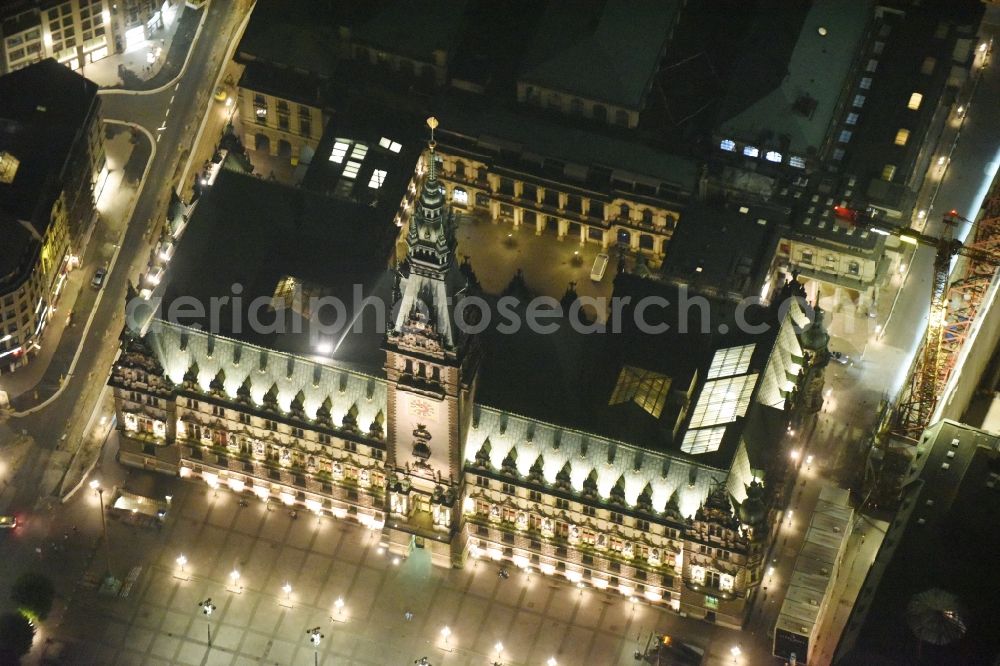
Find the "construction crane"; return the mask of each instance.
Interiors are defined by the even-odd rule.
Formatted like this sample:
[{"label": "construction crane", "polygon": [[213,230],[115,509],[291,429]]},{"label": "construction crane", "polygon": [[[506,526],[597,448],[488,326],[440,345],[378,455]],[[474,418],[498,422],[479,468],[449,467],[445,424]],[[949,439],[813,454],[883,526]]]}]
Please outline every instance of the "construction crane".
[{"label": "construction crane", "polygon": [[[935,250],[930,306],[926,334],[905,387],[898,402],[889,433],[916,442],[930,422],[985,293],[1000,263],[1000,189],[994,186],[983,206],[984,216],[974,228],[971,241],[965,244],[954,238],[954,229],[960,221],[972,223],[952,209],[944,217],[944,232],[939,238],[912,229],[887,226],[867,213],[838,206],[834,210],[837,217],[880,234],[895,236],[907,243],[931,247]],[[956,255],[967,259],[959,278],[950,282],[952,260]]]}]

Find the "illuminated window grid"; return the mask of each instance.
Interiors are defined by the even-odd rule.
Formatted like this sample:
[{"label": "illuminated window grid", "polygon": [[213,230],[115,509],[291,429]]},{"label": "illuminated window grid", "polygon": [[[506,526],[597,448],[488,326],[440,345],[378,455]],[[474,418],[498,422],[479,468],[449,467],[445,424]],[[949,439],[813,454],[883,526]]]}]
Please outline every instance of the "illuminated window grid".
[{"label": "illuminated window grid", "polygon": [[335,141],[334,146],[329,159],[337,164],[342,163],[350,147],[350,143],[339,139]]},{"label": "illuminated window grid", "polygon": [[686,432],[681,447],[682,452],[692,454],[710,453],[718,450],[720,446],[727,426],[719,426],[690,430]]},{"label": "illuminated window grid", "polygon": [[360,143],[355,144],[350,156],[352,160],[362,161],[365,157],[367,153],[368,149],[367,145]]},{"label": "illuminated window grid", "polygon": [[349,160],[345,166],[342,175],[346,178],[352,179],[356,179],[356,178],[361,166],[361,163],[353,160]]},{"label": "illuminated window grid", "polygon": [[379,189],[383,184],[387,174],[386,170],[374,169],[368,184],[368,187],[374,189]]},{"label": "illuminated window grid", "polygon": [[664,375],[626,365],[621,371],[615,388],[609,401],[609,405],[614,405],[632,401],[655,418],[659,418],[666,400],[671,382],[669,378]]},{"label": "illuminated window grid", "polygon": [[689,427],[694,429],[732,422],[738,417],[745,416],[758,375],[758,373],[707,381],[694,409]]},{"label": "illuminated window grid", "polygon": [[750,344],[716,350],[706,377],[710,380],[735,375],[745,374],[749,367],[750,361],[755,348],[755,344]]}]

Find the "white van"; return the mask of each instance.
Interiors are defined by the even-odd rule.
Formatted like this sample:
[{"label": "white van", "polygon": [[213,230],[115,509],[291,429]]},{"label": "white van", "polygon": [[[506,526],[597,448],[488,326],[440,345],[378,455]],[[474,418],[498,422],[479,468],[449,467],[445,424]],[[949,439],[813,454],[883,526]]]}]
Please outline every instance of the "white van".
[{"label": "white van", "polygon": [[590,279],[595,282],[600,282],[604,277],[609,261],[609,255],[606,253],[599,253],[596,258],[591,271]]}]

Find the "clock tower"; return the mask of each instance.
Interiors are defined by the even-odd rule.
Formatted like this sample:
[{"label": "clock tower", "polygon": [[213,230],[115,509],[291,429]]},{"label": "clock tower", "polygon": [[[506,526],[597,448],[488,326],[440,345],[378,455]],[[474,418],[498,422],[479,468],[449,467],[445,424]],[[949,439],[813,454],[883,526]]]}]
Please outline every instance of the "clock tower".
[{"label": "clock tower", "polygon": [[[468,285],[455,264],[455,221],[453,212],[446,206],[444,189],[438,179],[433,133],[438,121],[432,117],[427,121],[432,133],[427,152],[426,175],[407,232],[408,254],[396,271],[392,313],[385,339],[385,369],[388,387],[387,469],[390,473],[386,528],[397,545],[411,534],[425,544],[423,538],[432,537],[454,536],[461,514],[458,504],[463,477],[462,449],[471,415],[476,371],[473,341],[455,320],[454,309]],[[446,554],[434,552],[438,561]]]}]

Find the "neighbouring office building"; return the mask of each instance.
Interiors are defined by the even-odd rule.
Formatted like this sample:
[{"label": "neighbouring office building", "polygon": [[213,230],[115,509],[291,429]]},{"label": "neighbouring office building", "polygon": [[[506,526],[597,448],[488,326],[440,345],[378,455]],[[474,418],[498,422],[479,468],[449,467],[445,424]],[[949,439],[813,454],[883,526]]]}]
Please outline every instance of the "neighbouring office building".
[{"label": "neighbouring office building", "polygon": [[[161,282],[124,333],[122,353],[111,374],[123,462],[360,523],[379,533],[388,548],[401,555],[422,547],[441,566],[462,566],[471,558],[487,558],[667,606],[688,615],[732,626],[741,626],[758,583],[772,532],[773,507],[782,502],[783,434],[808,367],[822,355],[802,345],[797,331],[809,323],[796,301],[780,311],[754,307],[751,319],[772,323],[763,334],[742,334],[735,325],[732,308],[711,309],[709,328],[686,336],[651,334],[626,323],[621,334],[587,335],[563,326],[552,335],[487,325],[473,330],[448,303],[473,289],[471,266],[457,263],[454,216],[436,150],[427,155],[426,168],[416,163],[413,147],[357,141],[347,128],[332,128],[333,144],[323,148],[324,194],[224,172],[199,200]],[[229,294],[238,279],[243,300],[224,305],[217,321],[200,330],[190,321],[164,317],[177,297]],[[311,312],[312,296],[338,296],[351,305],[333,318],[352,327],[316,334],[313,321],[331,323],[331,313]],[[663,296],[664,285],[622,272],[615,288],[636,298]],[[403,262],[392,268],[399,220],[408,251]],[[244,330],[253,310],[282,326]],[[375,165],[373,158],[396,159],[397,167]],[[659,312],[657,325],[677,313]]]},{"label": "neighbouring office building", "polygon": [[79,70],[112,54],[130,50],[145,44],[155,31],[170,25],[185,8],[182,0],[11,0],[0,7],[0,73],[11,72],[50,57],[73,70]]},{"label": "neighbouring office building", "polygon": [[76,265],[81,238],[96,219],[95,199],[107,176],[97,85],[49,59],[0,77],[0,233],[4,240],[0,245],[0,373],[9,372],[28,362],[37,350],[42,332],[53,312],[69,271]]}]

